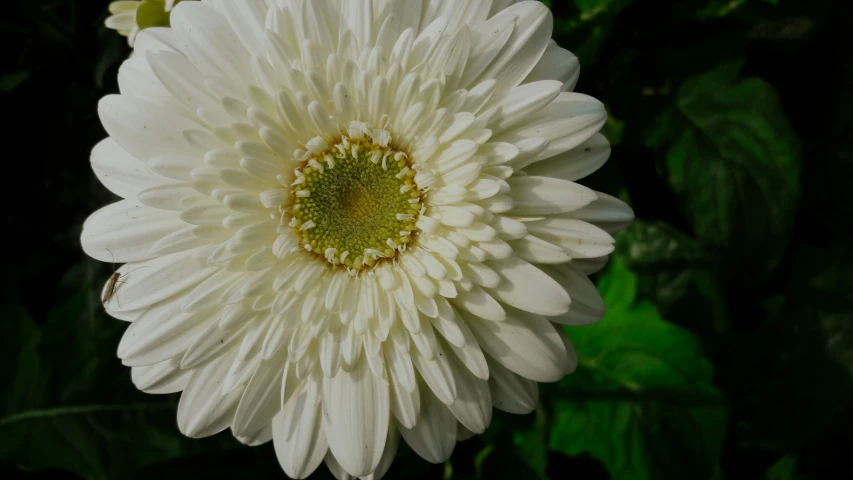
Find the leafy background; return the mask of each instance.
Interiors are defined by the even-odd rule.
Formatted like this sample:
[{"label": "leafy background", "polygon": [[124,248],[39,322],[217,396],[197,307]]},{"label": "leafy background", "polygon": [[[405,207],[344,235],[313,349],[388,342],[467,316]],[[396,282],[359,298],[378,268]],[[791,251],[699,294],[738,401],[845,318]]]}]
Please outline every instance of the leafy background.
[{"label": "leafy background", "polygon": [[[610,311],[596,326],[569,329],[580,354],[580,370],[558,384],[543,386],[541,408],[529,416],[498,415],[485,435],[460,443],[447,465],[428,465],[403,448],[388,479],[757,479],[776,480],[853,478],[853,271],[849,206],[853,161],[853,2],[845,0],[551,0],[556,20],[555,40],[579,55],[583,70],[578,90],[604,100],[611,115],[605,132],[614,145],[611,162],[585,182],[597,189],[618,194],[633,205],[639,221],[619,237],[618,252],[597,280]],[[4,268],[0,322],[0,473],[6,478],[166,479],[175,478],[282,478],[271,447],[245,448],[223,435],[199,441],[182,438],[174,424],[176,398],[138,394],[114,353],[125,324],[105,317],[96,297],[113,267],[84,258],[77,242],[85,215],[113,200],[92,175],[87,159],[92,146],[105,135],[95,113],[98,97],[116,90],[117,65],[129,53],[124,39],[103,28],[107,0],[21,0],[0,5],[0,102],[3,121]],[[332,478],[322,467],[314,478]]]}]

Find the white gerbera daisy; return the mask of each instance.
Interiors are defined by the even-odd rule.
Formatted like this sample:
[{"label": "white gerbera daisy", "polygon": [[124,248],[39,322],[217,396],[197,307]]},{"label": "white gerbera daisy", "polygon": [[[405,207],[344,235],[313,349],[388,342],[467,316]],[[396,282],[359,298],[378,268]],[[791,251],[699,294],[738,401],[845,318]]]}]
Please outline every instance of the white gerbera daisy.
[{"label": "white gerbera daisy", "polygon": [[[152,26],[159,23],[165,23],[161,26],[168,26],[168,14],[179,0],[119,0],[111,2],[108,8],[111,15],[105,20],[105,26],[116,31],[122,35],[128,37],[129,46],[134,47],[135,38],[141,29],[146,27],[149,22]],[[143,19],[140,25],[138,14],[143,4],[150,4],[152,11],[147,14],[149,18]]]},{"label": "white gerbera daisy", "polygon": [[578,359],[559,324],[587,324],[600,318],[605,308],[587,274],[603,265],[615,242],[609,233],[630,223],[633,213],[618,200],[574,183],[606,162],[610,145],[598,132],[607,117],[600,101],[571,91],[579,74],[577,58],[551,41],[552,15],[541,2],[497,0],[286,0],[224,1],[180,2],[171,14],[172,29],[150,28],[138,35],[135,54],[119,71],[120,94],[103,98],[98,112],[110,136],[94,149],[91,162],[102,183],[124,199],[95,213],[85,223],[81,243],[96,260],[128,262],[105,294],[108,313],[131,323],[117,351],[139,389],[152,393],[182,392],[177,421],[184,434],[201,438],[229,428],[238,439],[252,445],[272,440],[283,469],[292,477],[305,478],[324,460],[338,478],[382,476],[393,460],[400,436],[428,462],[445,462],[458,440],[487,429],[493,407],[515,413],[531,412],[537,404],[537,382],[555,382],[574,370]]}]

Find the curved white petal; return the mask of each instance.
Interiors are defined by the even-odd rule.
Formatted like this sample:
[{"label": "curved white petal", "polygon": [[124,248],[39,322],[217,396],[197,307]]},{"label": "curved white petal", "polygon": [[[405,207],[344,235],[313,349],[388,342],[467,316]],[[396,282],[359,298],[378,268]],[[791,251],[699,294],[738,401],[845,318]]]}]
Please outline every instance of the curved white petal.
[{"label": "curved white petal", "polygon": [[523,260],[516,258],[492,261],[488,263],[502,278],[502,282],[497,288],[488,290],[494,297],[504,303],[520,309],[540,315],[553,316],[560,315],[567,312],[571,301],[569,295],[563,287],[540,269]]},{"label": "curved white petal", "polygon": [[155,157],[167,155],[182,156],[191,156],[200,154],[183,136],[183,131],[200,128],[199,124],[166,108],[144,100],[125,95],[112,95],[103,98],[98,105],[99,115],[107,131],[120,147],[138,159],[145,161]]},{"label": "curved white petal", "polygon": [[568,151],[537,163],[527,166],[524,170],[528,175],[553,177],[569,181],[576,181],[586,177],[601,168],[609,158],[611,153],[611,147],[609,142],[602,134],[598,133],[576,147]]},{"label": "curved white petal", "polygon": [[390,397],[387,381],[372,376],[366,360],[361,359],[350,372],[341,369],[336,377],[323,379],[323,426],[332,453],[348,473],[354,476],[364,476],[373,472],[378,466],[385,446],[390,415]]},{"label": "curved white petal", "polygon": [[628,227],[634,221],[634,215],[633,211],[627,204],[616,198],[600,192],[596,192],[597,199],[586,206],[571,213],[571,217],[594,224],[610,234],[614,234]]},{"label": "curved white petal", "polygon": [[400,426],[401,435],[417,454],[429,462],[434,463],[442,463],[450,457],[456,442],[456,431],[457,421],[446,405],[433,395],[428,388],[423,388],[421,412],[420,418],[415,426],[410,429]]},{"label": "curved white petal", "polygon": [[490,372],[489,384],[493,405],[500,410],[515,414],[526,414],[532,412],[538,405],[538,390],[537,383],[514,373],[495,360],[491,360],[489,364]]},{"label": "curved white petal", "polygon": [[566,218],[552,217],[528,223],[528,228],[531,233],[545,240],[561,247],[574,258],[595,258],[609,255],[614,249],[615,241],[611,235],[602,229],[590,223],[574,218]]},{"label": "curved white petal", "polygon": [[225,355],[198,370],[194,373],[182,395],[178,407],[178,425],[182,433],[190,437],[201,438],[213,435],[229,427],[242,391],[238,389],[226,394],[221,391],[221,382],[216,380],[224,377],[231,365],[234,355]]},{"label": "curved white petal", "polygon": [[563,91],[569,91],[573,90],[578,80],[580,73],[580,64],[578,58],[572,53],[560,47],[553,41],[551,41],[537,64],[524,81],[524,83],[530,83],[542,80],[559,80],[563,85]]},{"label": "curved white petal", "polygon": [[125,151],[111,138],[107,138],[96,145],[93,149],[91,156],[92,167],[99,181],[112,192],[123,198],[133,198],[139,191],[165,183],[164,179],[156,175],[149,170],[144,162],[134,157]]},{"label": "curved white petal", "polygon": [[156,394],[167,394],[181,391],[186,388],[188,382],[193,372],[180,370],[180,357],[174,357],[155,364],[145,366],[135,367],[131,368],[131,375],[134,385],[139,389],[147,393]]},{"label": "curved white petal", "polygon": [[519,168],[553,157],[579,146],[601,130],[607,118],[607,114],[602,103],[587,95],[566,92],[560,94],[551,104],[530,117],[528,121],[500,135],[495,140],[518,144],[528,139],[539,138],[546,141],[548,145],[531,155],[526,155],[515,162]]},{"label": "curved white petal", "polygon": [[517,310],[510,313],[504,322],[490,322],[470,317],[468,323],[482,348],[498,363],[510,370],[529,379],[540,382],[556,382],[563,378],[568,368],[569,361],[564,344],[554,326],[543,317]]},{"label": "curved white petal", "polygon": [[126,264],[118,270],[122,283],[116,288],[114,293],[108,302],[108,308],[116,310],[134,310],[140,308],[144,308],[181,293],[197,285],[217,272],[218,268],[214,267],[199,267],[193,256],[194,251],[187,251],[173,254],[140,262]]},{"label": "curved white petal", "polygon": [[280,362],[275,360],[261,362],[248,382],[236,410],[232,428],[236,435],[246,435],[251,432],[255,432],[271,421],[280,410],[281,406],[281,389],[283,377]]},{"label": "curved white petal", "polygon": [[491,422],[492,410],[492,402],[488,382],[473,375],[458,359],[451,357],[450,361],[457,383],[457,393],[456,400],[448,408],[464,427],[476,433],[483,433]]},{"label": "curved white petal", "polygon": [[137,262],[157,257],[149,251],[160,239],[187,226],[175,212],[150,208],[134,200],[127,199],[107,206],[94,213],[84,222],[81,243],[85,252],[93,258],[107,262]]},{"label": "curved white petal", "polygon": [[480,76],[484,78],[494,78],[497,82],[497,91],[505,91],[519,84],[530,72],[538,62],[549,43],[553,26],[553,17],[549,9],[539,2],[526,1],[511,6],[499,12],[494,18],[514,18],[515,28],[512,34],[497,56]]},{"label": "curved white petal", "polygon": [[593,202],[597,197],[594,191],[576,183],[549,177],[524,176],[511,178],[508,182],[511,188],[511,193],[514,203],[511,211],[513,215],[523,216],[528,215],[550,215],[575,211]]},{"label": "curved white petal", "polygon": [[300,479],[308,477],[320,464],[326,455],[328,448],[326,433],[322,425],[321,402],[321,388],[318,381],[308,381],[302,390],[293,394],[273,420],[273,438],[276,454],[285,472],[292,478]]},{"label": "curved white petal", "polygon": [[602,298],[595,285],[590,281],[588,277],[572,264],[558,266],[544,267],[548,274],[563,286],[567,291],[571,292],[572,303],[568,312],[562,315],[548,318],[552,322],[569,325],[586,325],[594,323],[601,319],[605,313],[605,305]]}]

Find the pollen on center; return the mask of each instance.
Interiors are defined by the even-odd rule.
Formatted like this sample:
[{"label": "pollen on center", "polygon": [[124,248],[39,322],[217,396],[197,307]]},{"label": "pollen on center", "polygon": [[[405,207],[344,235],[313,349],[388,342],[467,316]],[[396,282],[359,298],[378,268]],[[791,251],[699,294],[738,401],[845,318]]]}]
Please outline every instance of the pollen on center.
[{"label": "pollen on center", "polygon": [[395,149],[391,144],[391,136],[387,131],[370,129],[368,125],[360,122],[351,122],[346,132],[337,143],[320,151],[306,153],[305,158],[295,172],[296,179],[291,188],[290,226],[296,229],[303,249],[316,254],[335,266],[342,266],[357,272],[384,259],[393,259],[413,242],[417,234],[416,222],[423,209],[423,193],[414,181],[415,175],[406,153]]}]

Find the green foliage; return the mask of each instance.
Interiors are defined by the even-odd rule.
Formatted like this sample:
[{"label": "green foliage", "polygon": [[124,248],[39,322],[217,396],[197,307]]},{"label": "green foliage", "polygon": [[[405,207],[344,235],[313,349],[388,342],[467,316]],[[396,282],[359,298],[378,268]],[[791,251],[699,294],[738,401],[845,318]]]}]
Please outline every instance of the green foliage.
[{"label": "green foliage", "polygon": [[9,441],[0,441],[0,457],[27,469],[62,468],[88,479],[128,478],[146,465],[202,451],[204,446],[176,434],[174,423],[175,398],[144,395],[134,391],[127,370],[120,365],[114,354],[117,337],[125,326],[103,314],[83,271],[78,269],[67,279],[68,283],[83,286],[72,289],[48,314],[45,324],[39,327],[21,307],[5,307],[1,310],[3,347],[2,402],[0,406],[0,437]]},{"label": "green foliage", "polygon": [[683,326],[699,334],[706,341],[706,347],[711,347],[716,336],[727,329],[729,322],[725,294],[720,285],[719,266],[723,261],[724,256],[711,250],[700,241],[681,232],[664,222],[638,220],[617,237],[617,248],[626,263],[638,276],[638,296],[652,302],[664,317],[677,321]]},{"label": "green foliage", "polygon": [[0,76],[0,93],[8,93],[13,91],[30,77],[28,72],[15,72]]},{"label": "green foliage", "polygon": [[780,107],[777,94],[769,84],[757,78],[737,80],[739,65],[723,64],[706,73],[686,80],[675,95],[673,108],[660,115],[649,132],[649,144],[653,147],[664,147],[664,159],[669,182],[678,197],[683,200],[683,210],[700,240],[746,262],[760,275],[772,270],[780,260],[792,231],[799,197],[800,147],[798,140]]},{"label": "green foliage", "polygon": [[802,478],[797,471],[797,459],[793,456],[786,456],[782,458],[769,469],[765,480],[798,480]]},{"label": "green foliage", "polygon": [[646,301],[636,302],[637,278],[616,258],[607,274],[601,279],[600,287],[609,311],[602,321],[592,326],[566,328],[575,345],[579,359],[578,371],[560,383],[550,441],[551,447],[571,455],[588,452],[603,462],[615,479],[715,478],[726,429],[727,408],[725,400],[712,385],[712,365],[703,357],[699,342],[692,334],[662,319],[652,304]]}]

